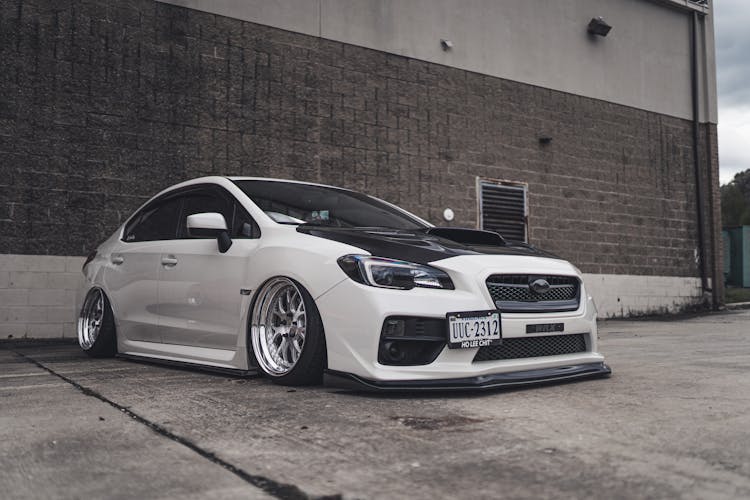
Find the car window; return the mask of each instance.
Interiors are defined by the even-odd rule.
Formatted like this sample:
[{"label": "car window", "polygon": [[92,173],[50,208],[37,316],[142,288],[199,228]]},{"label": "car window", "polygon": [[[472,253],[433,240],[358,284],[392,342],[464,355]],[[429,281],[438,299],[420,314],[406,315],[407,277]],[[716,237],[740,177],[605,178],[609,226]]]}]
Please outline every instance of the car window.
[{"label": "car window", "polygon": [[175,238],[181,201],[179,198],[173,198],[146,208],[129,224],[125,231],[124,242],[169,240]]},{"label": "car window", "polygon": [[252,219],[238,202],[234,202],[234,206],[235,210],[231,238],[256,238],[260,237],[260,230],[256,222]]},{"label": "car window", "polygon": [[310,224],[343,227],[381,227],[401,229],[421,229],[428,226],[409,214],[370,196],[343,189],[324,186],[278,181],[252,180],[235,180],[235,184],[262,210],[274,221],[281,224]]}]

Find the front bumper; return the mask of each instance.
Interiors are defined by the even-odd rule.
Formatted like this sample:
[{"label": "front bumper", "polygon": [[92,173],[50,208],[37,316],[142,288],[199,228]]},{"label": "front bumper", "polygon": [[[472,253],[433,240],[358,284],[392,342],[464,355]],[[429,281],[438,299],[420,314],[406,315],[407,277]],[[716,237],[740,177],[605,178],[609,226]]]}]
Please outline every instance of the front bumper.
[{"label": "front bumper", "polygon": [[376,392],[445,391],[488,390],[549,383],[571,381],[578,379],[600,377],[608,377],[611,373],[611,369],[602,362],[505,373],[499,373],[465,378],[434,380],[414,380],[380,381],[370,380],[351,374],[327,370],[324,376],[325,385],[347,389]]},{"label": "front bumper", "polygon": [[449,273],[456,286],[455,290],[414,289],[410,290],[393,290],[371,287],[349,280],[344,280],[315,299],[322,318],[326,335],[328,369],[335,374],[351,374],[356,380],[399,385],[404,381],[411,381],[418,386],[450,380],[477,381],[481,385],[493,380],[511,381],[515,373],[538,372],[557,374],[556,369],[574,366],[587,366],[604,363],[604,358],[597,350],[596,309],[584,286],[580,289],[582,298],[578,309],[573,311],[542,313],[503,313],[501,317],[503,338],[529,338],[548,334],[527,334],[527,324],[564,323],[564,330],[560,334],[577,334],[585,336],[586,352],[481,361],[474,361],[478,348],[456,349],[444,348],[433,362],[423,365],[386,365],[378,362],[378,347],[383,320],[391,316],[410,316],[445,320],[447,312],[488,310],[495,306],[484,282],[488,275],[510,269],[517,273],[562,275],[575,273],[571,266],[563,261],[523,257],[467,256],[448,259],[433,264]]}]

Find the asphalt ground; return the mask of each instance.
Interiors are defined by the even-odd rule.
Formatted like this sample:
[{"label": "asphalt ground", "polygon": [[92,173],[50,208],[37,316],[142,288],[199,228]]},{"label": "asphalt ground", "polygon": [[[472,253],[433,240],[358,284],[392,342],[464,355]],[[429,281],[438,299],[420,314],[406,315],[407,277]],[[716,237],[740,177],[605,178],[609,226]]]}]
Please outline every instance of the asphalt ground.
[{"label": "asphalt ground", "polygon": [[610,321],[600,325],[601,348],[614,372],[611,378],[484,393],[381,395],[348,392],[324,387],[288,389],[259,378],[240,378],[118,359],[96,360],[86,357],[75,345],[55,343],[0,343],[0,497],[14,499],[95,498],[297,498],[324,496],[351,498],[750,498],[750,310],[738,310],[689,318],[643,321]]}]

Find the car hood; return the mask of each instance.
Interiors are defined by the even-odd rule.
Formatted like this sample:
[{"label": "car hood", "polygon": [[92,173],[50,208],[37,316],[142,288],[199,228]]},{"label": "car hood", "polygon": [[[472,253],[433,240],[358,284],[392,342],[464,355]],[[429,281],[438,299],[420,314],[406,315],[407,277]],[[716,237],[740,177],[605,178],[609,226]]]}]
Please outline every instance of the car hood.
[{"label": "car hood", "polygon": [[[442,230],[442,228],[427,228],[423,230],[404,230],[380,228],[336,228],[302,225],[297,228],[298,232],[343,243],[362,249],[372,255],[424,264],[452,257],[467,255],[508,255],[542,257],[560,259],[558,256],[542,251],[524,243],[504,240],[494,233],[474,230]],[[437,229],[443,234],[429,234]],[[495,235],[496,238],[487,238],[486,235]]]}]

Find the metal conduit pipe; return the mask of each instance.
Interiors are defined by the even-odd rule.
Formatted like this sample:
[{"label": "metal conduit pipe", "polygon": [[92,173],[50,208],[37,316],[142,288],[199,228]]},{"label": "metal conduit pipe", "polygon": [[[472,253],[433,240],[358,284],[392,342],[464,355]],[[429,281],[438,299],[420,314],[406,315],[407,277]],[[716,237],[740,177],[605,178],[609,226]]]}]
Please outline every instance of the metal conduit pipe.
[{"label": "metal conduit pipe", "polygon": [[690,14],[690,44],[691,66],[691,88],[693,123],[693,155],[695,179],[698,226],[698,254],[702,291],[705,293],[711,291],[708,282],[706,263],[705,234],[705,205],[703,183],[703,178],[700,168],[700,151],[699,147],[700,139],[698,67],[698,33],[699,23],[698,12],[694,11]]}]

